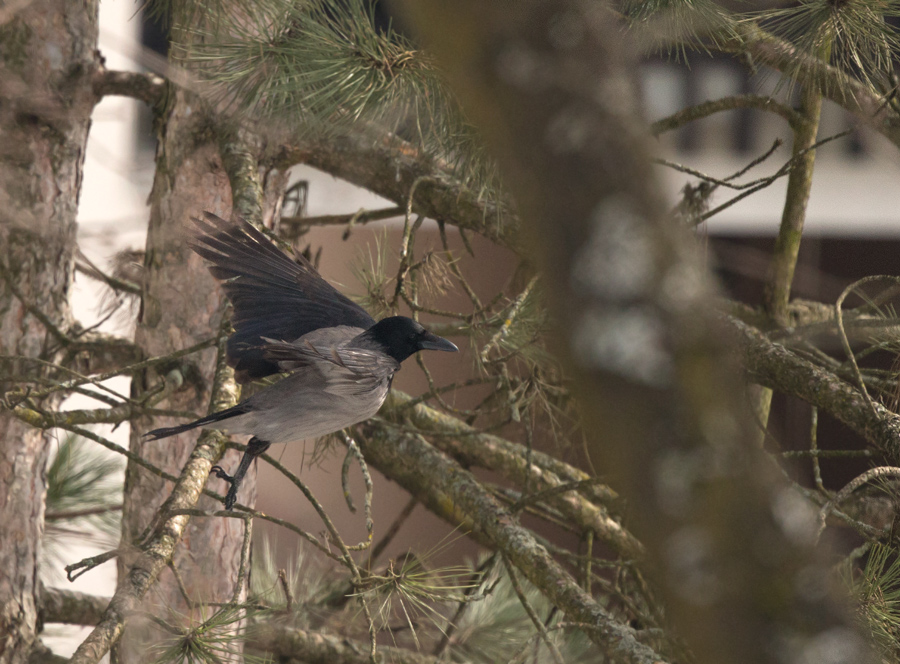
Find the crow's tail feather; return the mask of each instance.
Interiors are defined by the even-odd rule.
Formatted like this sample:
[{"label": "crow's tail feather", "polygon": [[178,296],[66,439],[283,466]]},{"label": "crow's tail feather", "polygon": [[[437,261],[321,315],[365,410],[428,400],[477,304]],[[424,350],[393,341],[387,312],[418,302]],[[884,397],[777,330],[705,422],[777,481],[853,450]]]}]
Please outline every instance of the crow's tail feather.
[{"label": "crow's tail feather", "polygon": [[168,437],[215,422],[223,420],[248,412],[248,408],[246,404],[239,404],[235,406],[209,415],[190,423],[171,427],[160,428],[148,432],[143,436],[151,440],[157,440]]}]

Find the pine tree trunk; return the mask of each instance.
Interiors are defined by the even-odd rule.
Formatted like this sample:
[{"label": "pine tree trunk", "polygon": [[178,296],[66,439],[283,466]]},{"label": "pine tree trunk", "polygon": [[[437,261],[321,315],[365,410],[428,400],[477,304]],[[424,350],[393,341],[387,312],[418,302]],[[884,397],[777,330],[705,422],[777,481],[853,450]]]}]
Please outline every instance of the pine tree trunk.
[{"label": "pine tree trunk", "polygon": [[[20,10],[6,6],[0,26],[0,246],[0,355],[53,360],[62,342],[33,312],[39,311],[60,331],[69,328],[68,293],[73,271],[75,223],[85,149],[94,99],[90,77],[96,66],[97,1],[41,0],[24,4]],[[26,662],[37,639],[37,591],[46,486],[46,466],[52,439],[0,410],[0,585],[0,664]],[[38,364],[21,359],[0,361],[0,377],[48,375]],[[59,401],[52,399],[41,404],[52,408]],[[3,393],[14,385],[0,382]]]},{"label": "pine tree trunk", "polygon": [[[201,259],[186,244],[193,228],[190,219],[206,210],[226,218],[231,216],[231,190],[216,144],[206,127],[209,121],[198,98],[179,90],[173,94],[163,120],[155,181],[151,197],[151,215],[146,250],[143,303],[135,338],[147,357],[165,355],[216,336],[224,311],[224,296]],[[242,521],[234,519],[192,519],[173,561],[192,601],[223,602],[230,601],[240,556]],[[159,407],[206,414],[215,366],[215,347],[167,365],[151,368],[135,379],[132,392],[137,398],[164,381],[172,391]],[[152,521],[156,512],[173,485],[131,463],[126,472],[123,518],[123,544],[136,541]],[[199,430],[148,443],[140,436],[151,428],[175,425],[186,420],[156,417],[132,421],[131,450],[171,474],[179,474],[197,440]],[[143,609],[162,619],[171,618],[170,608],[185,616],[191,615],[174,574],[163,574]],[[117,652],[120,661],[145,661],[140,643],[150,635],[150,624],[132,620]],[[239,499],[251,505],[255,499],[255,471],[248,475]],[[197,508],[213,511],[222,507],[210,498],[202,496]],[[222,461],[228,467],[236,466],[239,455],[232,451]],[[131,562],[127,555],[119,559],[120,576]],[[222,482],[211,486],[224,492]]]}]

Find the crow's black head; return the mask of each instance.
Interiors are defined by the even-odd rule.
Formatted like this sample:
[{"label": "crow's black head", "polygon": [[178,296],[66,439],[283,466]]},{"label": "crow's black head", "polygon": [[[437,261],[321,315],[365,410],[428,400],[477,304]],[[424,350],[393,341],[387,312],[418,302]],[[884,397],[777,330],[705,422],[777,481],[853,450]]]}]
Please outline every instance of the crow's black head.
[{"label": "crow's black head", "polygon": [[367,344],[371,343],[396,360],[401,362],[419,350],[437,350],[453,352],[458,351],[457,347],[449,341],[429,332],[421,325],[408,317],[396,316],[383,319],[359,336],[364,338]]}]

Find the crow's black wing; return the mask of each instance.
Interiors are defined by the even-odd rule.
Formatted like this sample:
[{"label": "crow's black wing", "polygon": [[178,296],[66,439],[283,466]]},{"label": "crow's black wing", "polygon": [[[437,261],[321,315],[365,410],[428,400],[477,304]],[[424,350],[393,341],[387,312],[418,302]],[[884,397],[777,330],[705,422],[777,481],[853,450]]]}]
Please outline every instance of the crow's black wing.
[{"label": "crow's black wing", "polygon": [[194,219],[200,232],[191,243],[192,250],[212,263],[209,271],[223,283],[223,287],[234,308],[232,320],[235,331],[228,341],[227,349],[229,364],[235,368],[240,383],[279,372],[277,364],[265,359],[261,349],[262,337],[291,341],[317,329],[343,325],[366,329],[375,323],[374,319],[363,309],[328,284],[302,256],[291,258],[279,249],[261,232],[245,221],[228,222],[206,211],[203,219]]}]

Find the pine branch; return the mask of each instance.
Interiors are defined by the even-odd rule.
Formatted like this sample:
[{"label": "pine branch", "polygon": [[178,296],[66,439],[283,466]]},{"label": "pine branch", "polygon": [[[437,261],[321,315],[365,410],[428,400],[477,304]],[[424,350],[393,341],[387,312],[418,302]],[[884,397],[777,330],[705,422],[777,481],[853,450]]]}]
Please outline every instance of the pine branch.
[{"label": "pine branch", "polygon": [[42,586],[40,591],[41,615],[45,623],[61,623],[91,626],[99,623],[110,601],[110,597],[102,597],[60,588]]},{"label": "pine branch", "polygon": [[120,512],[123,508],[122,504],[89,508],[75,510],[52,512],[47,510],[45,517],[45,521],[68,520],[90,516],[95,516],[108,514],[112,512]]},{"label": "pine branch", "polygon": [[[267,652],[277,656],[298,660],[312,664],[333,664],[338,661],[347,664],[370,664],[368,645],[340,636],[272,623],[257,623],[248,630],[247,646],[255,650]],[[40,596],[42,616],[45,623],[64,623],[91,626],[99,623],[112,598],[96,596],[58,588],[42,587]],[[388,661],[404,664],[436,664],[439,659],[401,648],[385,646],[378,649]]]},{"label": "pine branch", "polygon": [[100,66],[94,74],[93,81],[93,90],[99,102],[104,96],[124,96],[133,98],[143,102],[152,108],[161,102],[165,93],[167,83],[163,78],[153,73],[143,73],[124,71],[112,71]]},{"label": "pine branch", "polygon": [[[189,355],[212,345],[216,339],[207,339],[187,348],[165,355],[138,361],[130,365],[116,367],[99,374],[79,377],[74,379],[53,384],[40,390],[34,390],[27,395],[33,398],[38,399],[60,391],[68,391],[88,383],[97,386],[104,381],[115,376],[130,374],[147,367],[168,363],[184,356]],[[20,396],[24,396],[25,392],[20,390]]]},{"label": "pine branch", "polygon": [[[788,309],[812,185],[816,153],[814,148],[819,130],[823,96],[814,84],[802,85],[799,113],[804,121],[793,125],[792,167],[789,176],[784,207],[763,297],[763,309],[775,321],[784,327],[788,322]],[[770,389],[761,388],[752,390],[753,409],[763,426],[763,437],[769,420],[773,393]]]},{"label": "pine branch", "polygon": [[67,334],[71,340],[66,346],[63,356],[58,362],[62,366],[71,368],[83,373],[104,373],[140,361],[142,353],[139,347],[130,339],[94,330],[87,331],[77,322]]},{"label": "pine branch", "polygon": [[743,94],[708,101],[685,108],[667,117],[651,123],[651,133],[657,135],[680,128],[691,122],[704,118],[719,112],[745,108],[754,109],[773,113],[785,119],[791,128],[795,129],[803,124],[805,120],[802,115],[790,107],[777,101],[770,96]]},{"label": "pine branch", "polygon": [[602,651],[615,654],[618,661],[634,664],[658,664],[665,661],[659,654],[637,640],[634,630],[618,621],[581,589],[576,580],[559,565],[528,529],[521,526],[516,518],[493,497],[486,488],[461,466],[428,444],[421,436],[369,425],[363,427],[365,433],[358,441],[372,464],[415,496],[435,514],[455,525],[470,531],[471,536],[489,547],[503,552],[514,565],[556,606],[572,620],[592,626],[586,631],[589,637]]},{"label": "pine branch", "polygon": [[228,128],[219,132],[219,149],[224,169],[228,175],[232,191],[233,209],[240,217],[258,227],[263,226],[263,188],[260,176],[259,160],[255,156],[259,151],[250,145],[255,141],[250,132]]},{"label": "pine branch", "polygon": [[[34,427],[43,429],[60,428],[71,430],[75,427],[87,424],[119,424],[143,415],[149,416],[154,415],[173,416],[173,412],[168,410],[149,408],[133,403],[123,403],[109,408],[89,409],[81,409],[62,411],[40,411],[21,406],[18,406],[11,411],[14,416]],[[190,418],[192,413],[176,413]]]},{"label": "pine branch", "polygon": [[[411,401],[409,396],[393,390],[381,412],[384,416],[407,425],[412,430],[433,434],[432,444],[467,467],[475,466],[497,472],[520,487],[535,491],[550,491],[570,482],[585,482],[591,479],[588,475],[548,455],[531,451],[532,465],[527,463],[528,453],[525,447],[490,434],[482,433],[458,420],[420,403],[411,408],[404,407]],[[621,524],[610,516],[605,508],[596,506],[577,491],[570,490],[560,494],[550,494],[546,496],[548,503],[556,508],[583,531],[592,531],[598,539],[626,558],[640,558],[644,547]],[[603,505],[611,507],[617,498],[616,493],[600,482],[591,486],[591,498],[602,500]]]},{"label": "pine branch", "polygon": [[377,210],[360,210],[355,213],[347,214],[324,215],[313,217],[294,216],[288,217],[282,216],[279,222],[280,226],[280,234],[287,239],[297,238],[306,228],[314,226],[348,225],[344,235],[345,239],[355,225],[363,225],[370,222],[388,219],[402,216],[404,212],[403,208],[396,206]]},{"label": "pine branch", "polygon": [[725,319],[736,333],[742,356],[742,362],[752,381],[782,393],[797,397],[830,414],[853,430],[878,449],[883,450],[894,460],[900,459],[900,417],[877,402],[873,402],[874,410],[868,405],[859,390],[843,380],[795,354],[783,346],[770,340],[760,332],[731,317]]},{"label": "pine branch", "polygon": [[[256,650],[268,652],[280,658],[285,658],[310,664],[370,664],[372,660],[368,651],[367,644],[341,636],[301,628],[270,623],[261,623],[253,626],[248,632],[247,647]],[[403,648],[387,646],[379,646],[378,651],[382,661],[398,664],[438,664],[441,659]]]},{"label": "pine branch", "polygon": [[753,23],[739,23],[735,28],[738,37],[728,37],[717,44],[716,48],[725,52],[750,54],[756,64],[768,65],[785,74],[796,78],[801,84],[814,86],[824,96],[859,117],[863,124],[883,135],[895,145],[900,147],[900,117],[893,109],[886,98],[873,92],[868,86],[812,55],[801,51],[788,42],[772,35]]},{"label": "pine branch", "polygon": [[484,236],[502,246],[515,250],[519,249],[521,242],[516,214],[507,206],[462,185],[450,169],[417,149],[411,144],[391,135],[384,135],[379,139],[360,134],[338,137],[313,143],[299,143],[282,147],[273,158],[274,164],[283,169],[298,163],[304,163],[376,193],[405,209],[413,184],[418,181],[412,203],[413,212]]},{"label": "pine branch", "polygon": [[206,32],[214,37],[196,41],[186,34],[181,40],[191,42],[184,50],[187,61],[207,77],[217,100],[261,121],[276,123],[303,137],[334,136],[357,130],[362,123],[403,134],[424,151],[446,160],[458,178],[490,189],[494,184],[493,167],[485,158],[478,139],[428,54],[391,26],[375,26],[370,4],[364,0],[314,0],[300,4],[286,0],[263,0],[236,11],[222,11],[217,28]]},{"label": "pine branch", "polygon": [[113,276],[105,273],[95,265],[79,250],[76,257],[75,270],[88,277],[104,284],[114,291],[122,292],[139,297],[142,293],[142,288],[135,282]]},{"label": "pine branch", "polygon": [[814,148],[818,134],[822,103],[822,93],[812,84],[804,84],[801,94],[800,114],[805,121],[795,126],[792,153],[793,165],[790,172],[785,203],[770,270],[769,280],[766,285],[763,301],[766,312],[779,324],[787,325],[788,306],[806,215],[807,206],[811,192],[816,153]]}]

